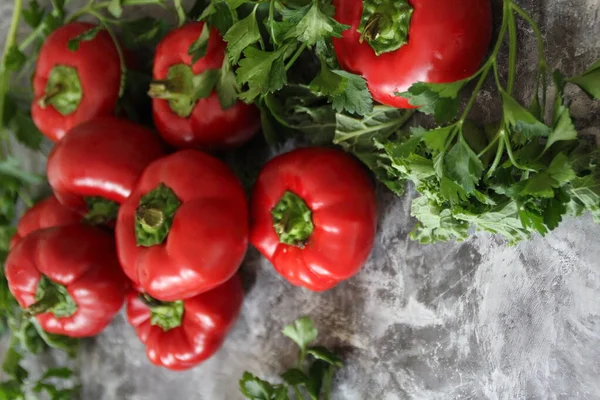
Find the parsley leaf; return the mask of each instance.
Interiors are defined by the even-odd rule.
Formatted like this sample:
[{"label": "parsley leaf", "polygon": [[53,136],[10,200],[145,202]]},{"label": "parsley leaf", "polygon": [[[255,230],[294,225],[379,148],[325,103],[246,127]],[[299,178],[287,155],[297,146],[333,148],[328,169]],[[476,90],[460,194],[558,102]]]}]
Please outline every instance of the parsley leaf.
[{"label": "parsley leaf", "polygon": [[505,122],[518,133],[523,135],[525,139],[529,139],[533,137],[548,137],[551,131],[551,128],[536,119],[528,110],[523,107],[512,97],[502,90],[501,93],[503,104]]},{"label": "parsley leaf", "polygon": [[308,349],[307,353],[319,360],[322,360],[328,363],[337,367],[342,367],[343,363],[341,359],[335,354],[324,347],[320,346],[315,346],[317,347],[312,347]]},{"label": "parsley leaf", "polygon": [[375,106],[371,114],[361,117],[355,117],[339,113],[335,116],[337,125],[333,142],[346,148],[355,148],[365,146],[371,149],[375,139],[382,140],[390,136],[400,128],[412,114],[410,111],[398,109],[386,106]]},{"label": "parsley leaf", "polygon": [[107,8],[110,14],[114,16],[115,18],[119,18],[121,17],[123,12],[122,5],[122,0],[110,0]]},{"label": "parsley leaf", "polygon": [[450,120],[454,118],[458,111],[458,95],[460,91],[470,80],[471,78],[444,84],[419,82],[412,85],[406,92],[396,93],[399,96],[405,97],[411,105],[419,107],[419,111],[429,115],[433,115],[438,123]]},{"label": "parsley leaf", "polygon": [[366,81],[361,76],[340,70],[334,70],[333,72],[345,80],[344,89],[340,94],[333,94],[329,96],[332,101],[333,109],[339,112],[346,111],[350,113],[361,115],[365,115],[373,111],[373,101],[369,91],[368,92]]},{"label": "parsley leaf", "polygon": [[321,62],[321,69],[319,73],[309,85],[310,89],[314,92],[328,97],[332,103],[333,109],[338,112],[346,111],[353,114],[364,115],[373,111],[373,101],[367,86],[365,79],[358,75],[340,70],[331,70],[323,59]]},{"label": "parsley leaf", "polygon": [[233,106],[238,100],[239,85],[237,83],[235,75],[231,68],[231,66],[225,59],[219,72],[215,87],[220,103],[222,109],[225,110]]},{"label": "parsley leaf", "polygon": [[45,13],[44,9],[40,8],[39,3],[35,0],[29,0],[29,8],[22,10],[24,21],[32,28],[37,28],[41,23]]},{"label": "parsley leaf", "polygon": [[590,211],[596,223],[600,223],[600,173],[596,173],[595,175],[589,175],[581,177],[578,177],[572,180],[568,189],[567,190],[568,194],[573,198],[577,205],[575,215],[580,215],[586,211]]},{"label": "parsley leaf", "polygon": [[81,42],[90,41],[94,39],[97,35],[103,28],[99,25],[91,28],[72,39],[69,40],[67,46],[69,50],[74,51],[78,51]]},{"label": "parsley leaf", "polygon": [[8,50],[5,59],[5,65],[7,70],[12,71],[17,71],[21,69],[25,63],[27,59],[24,53],[22,53],[16,45],[12,45]]},{"label": "parsley leaf", "polygon": [[300,369],[293,368],[284,372],[281,376],[284,381],[288,384],[292,386],[302,385],[307,383],[309,379]]},{"label": "parsley leaf", "polygon": [[554,143],[561,141],[569,141],[577,139],[577,132],[574,125],[568,108],[564,107],[564,108],[560,114],[556,123],[548,137],[545,148],[546,150],[550,148]]},{"label": "parsley leaf", "polygon": [[243,376],[239,382],[240,390],[244,396],[250,399],[257,400],[270,400],[273,392],[273,386],[268,382],[264,381],[260,379],[254,375],[248,372],[244,372]]},{"label": "parsley leaf", "polygon": [[224,37],[224,39],[227,43],[227,54],[229,61],[233,64],[237,63],[243,51],[249,46],[261,40],[261,36],[256,17],[257,5],[252,12],[245,18],[234,24],[227,32]]},{"label": "parsley leaf", "polygon": [[202,14],[198,18],[198,20],[207,22],[210,26],[215,27],[223,36],[231,28],[233,24],[237,22],[237,15],[234,11],[235,6],[241,5],[239,1],[214,0],[210,2]]},{"label": "parsley leaf", "polygon": [[250,102],[260,95],[279,90],[287,83],[287,77],[284,62],[284,57],[288,48],[285,46],[273,52],[260,50],[253,47],[246,48],[243,53],[245,58],[240,61],[237,76],[238,83],[243,84],[248,84],[249,89],[241,94],[241,99],[247,102]]},{"label": "parsley leaf", "polygon": [[411,239],[416,240],[423,244],[432,243],[438,241],[446,241],[454,239],[459,240],[463,240],[467,238],[468,234],[469,223],[455,218],[452,214],[451,210],[444,206],[439,204],[431,199],[427,196],[422,196],[413,201],[411,209],[411,215],[417,218],[418,222],[413,230],[410,234]]},{"label": "parsley leaf", "polygon": [[444,166],[448,176],[461,186],[468,193],[473,192],[483,172],[483,165],[481,161],[462,137],[461,135],[457,143],[448,151],[444,160]]},{"label": "parsley leaf", "polygon": [[191,45],[188,50],[188,55],[190,55],[192,59],[192,63],[196,63],[198,60],[206,55],[210,33],[209,25],[205,23],[202,30],[200,35]]},{"label": "parsley leaf", "polygon": [[309,344],[313,342],[316,339],[318,331],[314,326],[311,319],[308,317],[301,317],[292,324],[285,326],[282,332],[283,334],[294,341],[300,348],[304,352]]},{"label": "parsley leaf", "polygon": [[309,46],[315,45],[318,42],[328,38],[334,37],[338,38],[342,36],[342,32],[351,27],[339,23],[331,16],[331,9],[318,5],[322,2],[314,1],[310,4],[296,9],[287,9],[284,13],[284,19],[295,26],[287,32],[285,36],[286,39],[294,38],[303,43]]},{"label": "parsley leaf", "polygon": [[313,144],[320,145],[325,145],[331,143],[335,134],[336,124],[336,114],[328,103],[325,98],[317,96],[306,87],[298,85],[289,85],[277,92],[263,96],[264,104],[275,121],[281,125],[280,131],[285,130],[290,130],[295,134],[305,134]]},{"label": "parsley leaf", "polygon": [[600,60],[592,65],[589,69],[582,74],[572,78],[568,81],[578,86],[587,93],[591,97],[596,99],[600,99]]}]

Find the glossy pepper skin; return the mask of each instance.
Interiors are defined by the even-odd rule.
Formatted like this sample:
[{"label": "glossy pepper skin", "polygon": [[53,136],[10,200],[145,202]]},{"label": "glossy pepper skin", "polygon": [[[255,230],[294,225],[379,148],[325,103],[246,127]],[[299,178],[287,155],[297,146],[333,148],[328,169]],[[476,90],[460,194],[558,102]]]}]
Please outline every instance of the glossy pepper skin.
[{"label": "glossy pepper skin", "polygon": [[[164,140],[176,148],[198,148],[203,149],[226,148],[238,146],[244,143],[260,129],[260,116],[256,107],[239,101],[227,109],[222,109],[217,93],[214,89],[208,97],[197,100],[189,116],[183,117],[176,114],[171,107],[168,100],[155,97],[152,102],[154,123]],[[188,52],[190,47],[200,36],[204,26],[204,22],[192,22],[170,32],[157,46],[154,62],[153,73],[153,79],[157,81],[166,80],[170,69],[174,66],[181,65],[191,66],[193,74],[198,75],[207,71],[220,69],[224,61],[226,45],[216,29],[211,29],[206,54],[192,65],[192,59]]]},{"label": "glossy pepper skin", "polygon": [[71,209],[64,206],[58,201],[53,194],[47,198],[39,202],[25,212],[17,224],[15,235],[11,238],[11,248],[15,246],[22,238],[35,231],[41,229],[58,226],[69,225],[79,223],[82,219],[81,214]]},{"label": "glossy pepper skin", "polygon": [[[333,0],[336,10],[334,18],[341,23],[352,27],[344,32],[342,38],[333,40],[335,51],[343,69],[362,75],[366,80],[373,98],[380,103],[399,108],[413,108],[406,99],[394,94],[405,92],[416,82],[444,83],[457,81],[470,76],[477,71],[487,51],[491,38],[492,25],[490,0],[408,0],[414,10],[408,32],[408,43],[397,50],[383,53],[378,56],[366,40],[361,43],[361,34],[358,30],[363,12],[363,0]],[[388,0],[392,5],[395,0]]]},{"label": "glossy pepper skin", "polygon": [[87,211],[85,198],[98,197],[110,200],[120,204],[130,195],[137,180],[147,165],[164,154],[164,149],[157,135],[147,128],[129,121],[113,117],[103,117],[82,124],[71,130],[68,135],[55,145],[49,156],[47,167],[48,180],[60,202],[65,205],[83,212]]},{"label": "glossy pepper skin", "polygon": [[[279,156],[271,160],[262,170],[253,191],[251,201],[251,224],[250,241],[274,266],[276,270],[292,284],[316,291],[326,290],[357,273],[365,263],[371,250],[376,232],[377,216],[376,198],[372,184],[359,163],[341,151],[323,148],[303,148]],[[302,214],[298,214],[289,206],[284,212],[281,208],[290,194],[295,200],[295,205],[301,204]],[[280,229],[294,240],[287,240],[275,229]]]},{"label": "glossy pepper skin", "polygon": [[193,367],[213,355],[221,346],[228,332],[234,324],[241,308],[243,297],[242,285],[236,274],[231,279],[210,291],[182,301],[183,305],[183,313],[181,317],[180,325],[166,330],[161,327],[160,323],[152,322],[152,309],[141,300],[138,292],[132,291],[128,294],[126,310],[129,323],[134,327],[137,335],[145,345],[148,358],[153,364],[173,370],[184,370]]},{"label": "glossy pepper skin", "polygon": [[[126,274],[134,283],[135,287],[162,301],[174,301],[192,297],[209,290],[225,282],[236,272],[244,257],[248,239],[248,217],[246,197],[240,182],[227,166],[218,159],[196,150],[183,150],[153,162],[144,171],[131,195],[120,208],[115,231],[119,258]],[[151,208],[148,222],[144,200],[161,188],[170,192],[176,203],[172,209],[159,204]],[[156,228],[162,232],[161,240],[140,244],[138,236],[145,220],[149,223],[158,221],[160,226]],[[151,217],[160,213],[161,217]]]},{"label": "glossy pepper skin", "polygon": [[[110,234],[97,228],[83,224],[72,225],[49,228],[36,231],[23,238],[10,252],[5,264],[7,281],[11,292],[26,312],[35,315],[42,328],[49,333],[77,337],[86,337],[98,334],[107,326],[122,306],[128,289],[128,282],[121,270],[114,249],[114,241]],[[51,282],[50,287],[62,291],[57,301],[52,301],[54,292],[46,288],[44,297],[40,300],[36,295],[43,280]],[[51,304],[55,308],[47,308]]]},{"label": "glossy pepper skin", "polygon": [[[73,22],[59,28],[50,35],[41,48],[33,79],[34,98],[31,110],[33,120],[42,133],[53,141],[58,141],[75,126],[100,116],[113,114],[118,99],[121,82],[121,69],[119,56],[115,45],[107,31],[102,29],[92,40],[80,42],[78,50],[72,51],[67,46],[70,40],[94,27],[96,25],[80,22]],[[57,66],[64,66],[73,68],[77,74],[81,89],[81,99],[75,110],[64,115],[52,104],[44,104],[44,99],[53,93],[48,93],[48,83],[51,75]]]}]

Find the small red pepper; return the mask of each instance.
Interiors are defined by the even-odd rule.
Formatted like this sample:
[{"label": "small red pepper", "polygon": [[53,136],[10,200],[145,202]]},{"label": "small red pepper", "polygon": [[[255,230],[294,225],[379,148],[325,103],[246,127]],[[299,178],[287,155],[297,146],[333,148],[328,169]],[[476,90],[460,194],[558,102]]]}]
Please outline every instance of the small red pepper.
[{"label": "small red pepper", "polygon": [[78,50],[69,50],[68,45],[69,41],[95,27],[95,25],[81,22],[74,22],[60,27],[49,36],[41,48],[33,80],[34,98],[31,110],[33,120],[40,131],[53,141],[58,141],[72,128],[93,118],[114,113],[121,86],[121,67],[119,55],[116,46],[106,30],[99,31],[93,39],[80,41]]},{"label": "small red pepper", "polygon": [[62,204],[88,214],[88,219],[115,219],[118,207],[130,194],[139,176],[147,165],[164,154],[162,145],[157,135],[147,128],[129,121],[112,117],[103,117],[85,123],[74,128],[60,141],[55,146],[49,156],[47,167],[48,178],[56,196]]},{"label": "small red pepper", "polygon": [[183,150],[155,161],[146,168],[131,195],[120,208],[115,231],[119,258],[124,271],[133,282],[135,287],[162,301],[174,301],[192,297],[216,287],[227,280],[236,272],[244,257],[248,239],[247,204],[244,190],[236,177],[226,165],[218,159],[196,150]]},{"label": "small red pepper", "polygon": [[338,150],[321,148],[303,148],[274,158],[263,168],[254,187],[251,202],[251,224],[250,241],[274,266],[277,271],[293,284],[317,291],[326,290],[357,273],[365,263],[371,251],[376,231],[377,217],[376,199],[372,184],[360,164],[346,154]]},{"label": "small red pepper", "polygon": [[82,218],[81,214],[71,209],[64,206],[58,201],[54,195],[51,196],[39,202],[25,212],[19,221],[16,228],[16,233],[12,236],[10,247],[12,248],[24,237],[30,233],[40,229],[58,226],[68,225],[80,222]]},{"label": "small red pepper", "polygon": [[119,265],[115,252],[114,240],[110,234],[97,228],[83,224],[72,225],[49,228],[36,231],[23,238],[9,253],[5,266],[9,289],[19,303],[25,310],[26,315],[35,315],[42,328],[49,333],[77,337],[93,336],[101,332],[111,321],[123,304],[129,285]]},{"label": "small red pepper", "polygon": [[156,300],[147,295],[132,291],[129,294],[126,308],[128,321],[134,328],[141,341],[145,344],[147,355],[152,363],[173,370],[189,369],[210,357],[221,347],[226,335],[235,323],[243,302],[243,289],[239,278],[236,274],[231,279],[210,291],[185,300],[167,303]]},{"label": "small red pepper", "polygon": [[[260,116],[256,107],[230,98],[226,99],[222,96],[227,89],[219,86],[222,74],[230,74],[234,84],[235,79],[232,71],[222,68],[229,65],[225,60],[226,45],[215,28],[204,32],[205,24],[201,22],[193,22],[171,31],[157,46],[154,63],[153,74],[154,81],[151,85],[149,94],[153,99],[153,115],[155,124],[164,139],[175,148],[226,148],[240,145],[258,132],[260,125]],[[204,39],[206,53],[194,63],[189,52],[192,45]]]}]

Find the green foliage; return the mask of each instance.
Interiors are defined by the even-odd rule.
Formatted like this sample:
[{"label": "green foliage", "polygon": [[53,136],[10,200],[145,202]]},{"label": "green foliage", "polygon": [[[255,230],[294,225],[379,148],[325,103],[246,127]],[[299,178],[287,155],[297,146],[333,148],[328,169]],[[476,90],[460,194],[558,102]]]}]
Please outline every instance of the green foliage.
[{"label": "green foliage", "polygon": [[[256,400],[281,400],[290,398],[289,393],[291,389],[298,399],[302,399],[302,392],[306,393],[312,400],[316,400],[320,398],[329,399],[333,374],[336,368],[341,368],[343,364],[340,358],[329,350],[321,346],[309,347],[317,338],[318,332],[309,317],[301,317],[291,324],[284,327],[282,333],[299,346],[299,357],[296,367],[292,367],[281,374],[282,384],[275,384],[265,381],[246,371],[239,382],[240,391],[246,398]],[[307,359],[309,354],[312,358],[307,366]]]}]

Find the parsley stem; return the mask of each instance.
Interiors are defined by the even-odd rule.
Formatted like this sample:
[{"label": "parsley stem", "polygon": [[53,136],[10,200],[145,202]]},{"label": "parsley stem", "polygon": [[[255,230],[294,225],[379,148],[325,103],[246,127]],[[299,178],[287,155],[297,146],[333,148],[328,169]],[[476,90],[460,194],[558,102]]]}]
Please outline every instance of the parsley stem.
[{"label": "parsley stem", "polygon": [[271,37],[274,45],[280,45],[277,41],[277,35],[275,34],[273,22],[275,21],[275,16],[274,12],[275,0],[270,0],[269,11],[269,20],[268,18],[269,24],[270,35]]},{"label": "parsley stem", "polygon": [[525,167],[519,164],[514,156],[513,152],[508,136],[504,135],[504,139],[508,155],[510,160],[514,167],[525,171],[529,171],[536,172],[536,170]]},{"label": "parsley stem", "polygon": [[508,14],[508,27],[509,47],[508,76],[507,91],[509,95],[511,95],[514,87],[517,69],[516,61],[517,55],[517,32],[515,15],[511,11]]},{"label": "parsley stem", "polygon": [[325,395],[324,400],[330,400],[331,398],[331,389],[334,370],[334,366],[330,365],[327,371],[323,380],[323,388]]},{"label": "parsley stem", "polygon": [[464,122],[475,102],[478,94],[482,87],[488,75],[490,67],[493,65],[488,63],[487,62],[485,67],[482,71],[480,77],[472,94],[460,118],[459,122],[462,123]]},{"label": "parsley stem", "polygon": [[500,163],[501,161],[502,156],[504,152],[504,147],[505,143],[504,138],[505,133],[504,129],[500,129],[500,130],[497,136],[503,140],[499,140],[498,146],[494,160],[488,171],[486,175],[486,178],[490,178]]},{"label": "parsley stem", "polygon": [[510,7],[519,14],[522,18],[526,20],[533,30],[536,36],[538,44],[538,55],[540,66],[546,67],[547,63],[544,50],[544,43],[541,31],[540,31],[539,27],[526,11],[519,6],[511,0],[510,3]]},{"label": "parsley stem", "polygon": [[303,398],[302,394],[297,386],[293,386],[293,389],[295,393],[298,400],[304,400],[304,396]]},{"label": "parsley stem", "polygon": [[4,128],[5,124],[4,117],[5,102],[9,85],[11,72],[6,70],[6,59],[10,48],[15,45],[18,26],[21,16],[23,0],[15,0],[11,23],[6,37],[4,50],[0,64],[0,132],[1,130],[0,139],[4,142],[6,142],[6,154],[10,153],[10,145],[8,142],[8,130]]},{"label": "parsley stem", "polygon": [[[73,22],[83,15],[93,10],[94,6],[94,0],[90,0],[85,6],[75,12],[64,21],[67,23]],[[103,4],[100,4],[95,7],[99,7]]]},{"label": "parsley stem", "polygon": [[119,97],[122,97],[125,88],[126,80],[127,68],[123,51],[118,38],[110,26],[108,22],[105,17],[100,14],[96,11],[92,10],[88,10],[87,13],[97,18],[106,30],[110,36],[112,40],[115,45],[119,58],[120,62],[121,74],[121,81],[119,93]]},{"label": "parsley stem", "polygon": [[23,51],[27,49],[43,32],[45,25],[44,23],[40,23],[21,43],[19,46],[19,50]]},{"label": "parsley stem", "polygon": [[486,79],[490,69],[495,63],[508,28],[508,23],[510,11],[510,0],[506,0],[503,7],[503,12],[502,23],[498,37],[492,53],[486,62],[477,73],[480,77],[475,88],[472,93],[470,98],[460,118],[459,122],[462,124],[467,117],[476,100],[477,96],[483,85]]},{"label": "parsley stem", "polygon": [[477,154],[478,158],[480,158],[486,154],[489,150],[491,150],[496,143],[500,138],[500,132],[502,132],[501,130],[493,139],[481,152]]},{"label": "parsley stem", "polygon": [[495,61],[494,60],[493,66],[494,76],[498,89],[502,89],[502,85],[500,79],[497,62]]},{"label": "parsley stem", "polygon": [[184,25],[186,20],[185,10],[184,10],[182,5],[181,0],[173,0],[174,7],[177,15],[178,21],[178,27],[180,27]]},{"label": "parsley stem", "polygon": [[503,12],[501,28],[494,48],[488,62],[493,59],[496,59],[501,49],[502,45],[508,26],[508,15],[510,11],[510,5],[512,2],[512,0],[505,0],[503,8]]},{"label": "parsley stem", "polygon": [[302,368],[306,357],[306,351],[303,349],[301,349],[299,353],[298,361],[297,364],[297,368],[301,370],[304,368]]},{"label": "parsley stem", "polygon": [[284,69],[289,70],[299,57],[304,51],[307,47],[307,43],[303,43],[300,47],[295,53],[286,65]]}]

